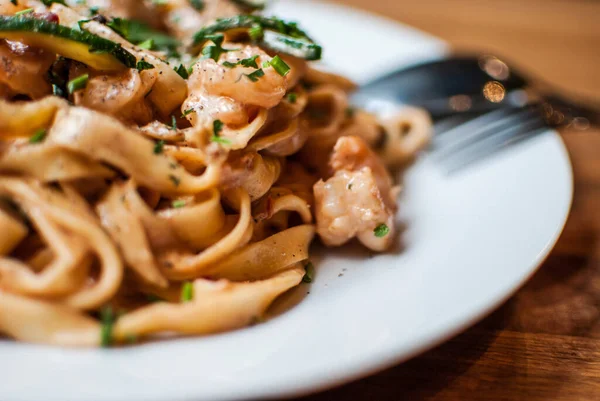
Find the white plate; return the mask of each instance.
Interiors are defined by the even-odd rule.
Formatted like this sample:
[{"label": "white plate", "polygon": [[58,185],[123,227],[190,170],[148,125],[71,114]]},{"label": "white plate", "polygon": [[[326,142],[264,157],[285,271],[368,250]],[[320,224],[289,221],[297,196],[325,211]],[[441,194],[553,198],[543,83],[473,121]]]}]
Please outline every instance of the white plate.
[{"label": "white plate", "polygon": [[[440,174],[433,163],[424,158],[409,172],[401,205],[401,217],[408,227],[403,235],[404,252],[372,257],[357,249],[346,249],[330,252],[319,262],[316,282],[297,291],[311,293],[290,311],[261,325],[222,335],[150,344],[125,349],[103,350],[73,350],[0,342],[0,401],[173,401],[250,399],[298,395],[350,381],[405,360],[441,342],[483,317],[524,283],[550,251],[560,233],[568,213],[572,196],[572,175],[567,153],[559,137],[553,131],[479,164],[470,171],[448,178]],[[273,13],[301,21],[326,47],[326,64],[362,82],[398,65],[440,56],[447,50],[442,42],[411,29],[342,7],[303,1],[279,3]]]}]

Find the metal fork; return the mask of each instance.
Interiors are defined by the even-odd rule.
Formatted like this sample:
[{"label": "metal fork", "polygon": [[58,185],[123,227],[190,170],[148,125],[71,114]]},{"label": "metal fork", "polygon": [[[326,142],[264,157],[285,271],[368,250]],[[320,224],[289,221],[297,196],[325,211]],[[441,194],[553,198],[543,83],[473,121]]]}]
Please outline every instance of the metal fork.
[{"label": "metal fork", "polygon": [[436,124],[436,133],[431,145],[431,153],[434,160],[442,166],[446,172],[452,173],[487,157],[512,145],[545,132],[549,129],[566,123],[564,113],[560,123],[554,114],[560,112],[549,109],[541,105],[531,105],[531,106],[500,109],[481,115],[465,122],[457,121],[442,121]]},{"label": "metal fork", "polygon": [[433,157],[449,172],[457,171],[500,150],[544,132],[550,128],[568,125],[581,130],[587,129],[592,124],[600,124],[600,111],[578,104],[555,94],[550,86],[537,80],[537,84],[503,61],[494,56],[455,56],[401,69],[361,86],[352,99],[354,105],[376,113],[385,107],[401,104],[410,104],[427,109],[435,122],[435,134],[432,146]]}]

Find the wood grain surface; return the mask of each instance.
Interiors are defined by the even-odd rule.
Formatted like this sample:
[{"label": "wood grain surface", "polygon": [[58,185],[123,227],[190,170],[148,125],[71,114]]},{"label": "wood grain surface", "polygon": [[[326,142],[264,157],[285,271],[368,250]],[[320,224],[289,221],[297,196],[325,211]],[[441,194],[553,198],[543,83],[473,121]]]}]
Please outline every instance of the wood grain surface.
[{"label": "wood grain surface", "polygon": [[[331,391],[303,398],[302,401],[347,400],[436,400],[508,400],[549,401],[600,400],[600,129],[591,129],[582,133],[565,131],[561,133],[571,156],[575,179],[575,198],[567,225],[556,247],[534,277],[504,305],[482,322],[439,347],[406,363],[376,375]],[[600,105],[600,0],[337,0],[342,3],[389,17],[431,33],[446,40],[459,50],[472,50],[500,55],[507,58],[533,75],[551,83],[565,93]]]}]

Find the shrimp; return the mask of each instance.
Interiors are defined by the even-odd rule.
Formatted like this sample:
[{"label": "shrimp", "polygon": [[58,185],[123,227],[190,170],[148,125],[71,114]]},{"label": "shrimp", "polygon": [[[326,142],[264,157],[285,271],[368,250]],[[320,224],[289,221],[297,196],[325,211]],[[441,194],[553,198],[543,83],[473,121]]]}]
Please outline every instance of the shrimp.
[{"label": "shrimp", "polygon": [[[349,136],[338,139],[330,160],[330,165],[335,172],[333,176],[325,181],[321,180],[314,185],[315,207],[318,234],[326,246],[340,246],[355,237],[368,248],[377,251],[383,251],[391,246],[396,231],[394,217],[397,208],[394,199],[398,189],[392,187],[392,179],[376,155],[360,137]],[[375,230],[383,225],[390,230],[383,235]]]},{"label": "shrimp", "polygon": [[[222,56],[223,62],[235,64],[243,60],[247,60],[256,57],[254,61],[259,68],[247,67],[240,65],[231,68],[219,63],[212,59],[201,59],[194,67],[194,73],[198,75],[197,79],[199,84],[203,86],[208,94],[229,97],[243,104],[257,106],[269,109],[278,105],[287,91],[287,78],[277,73],[273,67],[264,67],[260,68],[263,63],[272,60],[268,54],[256,47],[246,46],[240,49],[228,51]],[[255,75],[259,70],[263,71],[264,75]]]}]

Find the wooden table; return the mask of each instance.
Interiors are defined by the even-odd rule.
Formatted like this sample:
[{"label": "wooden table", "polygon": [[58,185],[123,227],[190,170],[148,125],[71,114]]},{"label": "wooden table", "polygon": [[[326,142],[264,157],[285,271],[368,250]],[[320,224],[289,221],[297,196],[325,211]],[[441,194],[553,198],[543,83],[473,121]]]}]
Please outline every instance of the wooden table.
[{"label": "wooden table", "polygon": [[[441,346],[413,360],[377,375],[334,390],[302,399],[306,401],[339,400],[436,400],[508,400],[547,401],[600,400],[600,130],[590,130],[584,133],[562,132],[571,156],[575,175],[575,196],[572,211],[564,232],[553,252],[530,282],[487,319]],[[344,3],[390,17],[434,34],[448,41],[458,49],[478,50],[505,56],[533,74],[553,83],[567,93],[600,102],[600,1],[584,0],[337,0]]]}]

